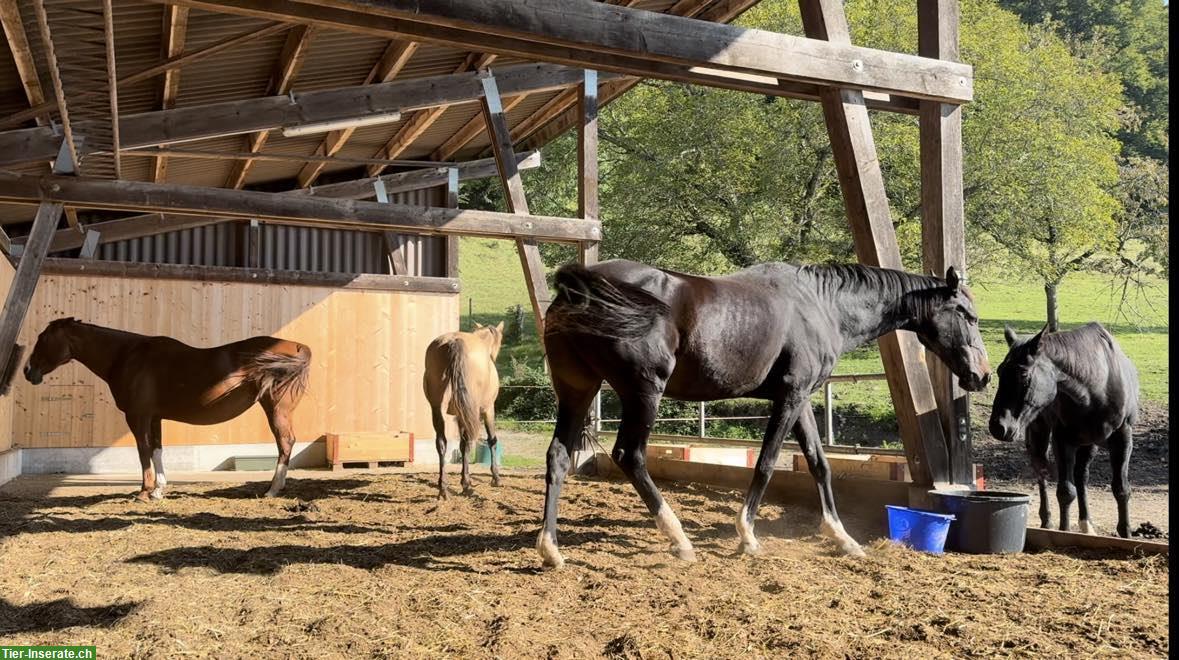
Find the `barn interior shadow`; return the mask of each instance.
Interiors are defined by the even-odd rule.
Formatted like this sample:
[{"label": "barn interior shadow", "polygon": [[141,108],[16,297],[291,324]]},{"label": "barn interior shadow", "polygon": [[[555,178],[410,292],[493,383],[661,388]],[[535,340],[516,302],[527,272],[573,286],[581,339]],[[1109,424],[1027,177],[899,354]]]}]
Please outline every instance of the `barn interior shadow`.
[{"label": "barn interior shadow", "polygon": [[62,599],[17,606],[0,596],[0,634],[11,634],[55,631],[78,626],[93,627],[110,627],[140,608],[140,602],[118,603],[104,606],[82,607],[75,605],[72,599]]}]

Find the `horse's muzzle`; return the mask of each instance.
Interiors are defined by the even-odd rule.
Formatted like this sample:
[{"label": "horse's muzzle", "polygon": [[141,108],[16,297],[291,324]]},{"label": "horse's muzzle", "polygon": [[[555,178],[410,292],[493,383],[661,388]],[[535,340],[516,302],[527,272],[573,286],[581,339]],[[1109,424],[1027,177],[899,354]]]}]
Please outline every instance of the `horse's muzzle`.
[{"label": "horse's muzzle", "polygon": [[1014,425],[1005,425],[995,418],[991,418],[989,425],[989,430],[991,435],[998,440],[1005,442],[1012,442],[1016,439],[1017,431]]},{"label": "horse's muzzle", "polygon": [[959,386],[964,390],[973,392],[982,391],[990,381],[991,375],[989,371],[980,375],[972,373],[967,377],[959,377]]},{"label": "horse's muzzle", "polygon": [[34,385],[37,385],[41,384],[43,377],[40,372],[31,368],[32,367],[26,365],[24,372],[25,377],[27,381]]}]

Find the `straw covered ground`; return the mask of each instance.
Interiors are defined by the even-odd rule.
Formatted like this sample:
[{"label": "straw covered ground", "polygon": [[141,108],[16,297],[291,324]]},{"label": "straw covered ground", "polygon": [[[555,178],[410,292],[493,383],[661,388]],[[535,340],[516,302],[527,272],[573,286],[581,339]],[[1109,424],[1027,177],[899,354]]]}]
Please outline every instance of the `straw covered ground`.
[{"label": "straw covered ground", "polygon": [[146,505],[129,502],[126,483],[56,497],[10,489],[0,497],[0,644],[96,644],[101,657],[492,657],[515,658],[870,657],[1089,656],[1106,653],[1161,658],[1169,653],[1166,557],[1111,555],[926,556],[876,540],[883,514],[848,519],[849,530],[869,545],[866,560],[836,556],[831,545],[815,535],[818,515],[804,508],[766,505],[759,528],[768,552],[759,559],[737,556],[732,522],[741,497],[736,491],[701,486],[663,484],[665,493],[697,547],[701,561],[688,565],[673,559],[629,485],[590,478],[570,478],[563,499],[561,541],[568,563],[562,571],[541,572],[534,546],[544,482],[539,473],[512,472],[498,489],[478,475],[475,495],[436,507],[431,475],[415,473],[293,479],[281,500],[260,499],[265,484],[192,483],[174,486],[167,501]]}]

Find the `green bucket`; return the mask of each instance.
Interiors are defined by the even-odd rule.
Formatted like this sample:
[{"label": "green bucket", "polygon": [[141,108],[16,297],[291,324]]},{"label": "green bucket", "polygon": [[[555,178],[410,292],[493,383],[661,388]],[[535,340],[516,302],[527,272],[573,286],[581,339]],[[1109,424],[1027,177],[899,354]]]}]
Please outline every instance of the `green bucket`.
[{"label": "green bucket", "polygon": [[[483,465],[491,466],[491,455],[487,443],[483,442],[479,442],[476,446],[476,450],[475,463]],[[495,453],[498,464],[502,465],[503,461],[503,443],[497,442],[495,449]]]}]

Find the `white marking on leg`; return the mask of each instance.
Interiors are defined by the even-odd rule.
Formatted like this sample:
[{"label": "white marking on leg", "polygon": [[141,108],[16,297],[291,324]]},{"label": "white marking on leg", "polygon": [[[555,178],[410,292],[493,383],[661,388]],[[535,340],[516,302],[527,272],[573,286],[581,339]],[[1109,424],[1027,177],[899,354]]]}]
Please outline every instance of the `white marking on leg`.
[{"label": "white marking on leg", "polygon": [[658,529],[673,542],[670,551],[682,560],[692,562],[696,561],[694,548],[684,533],[680,522],[670,507],[664,501],[656,514],[656,524]]},{"label": "white marking on leg", "polygon": [[845,554],[855,557],[862,557],[866,555],[860,546],[845,530],[841,522],[824,515],[820,527],[820,533],[825,536],[834,540]]},{"label": "white marking on leg", "polygon": [[1095,528],[1088,519],[1081,519],[1079,523],[1080,532],[1084,534],[1095,534],[1097,533]]},{"label": "white marking on leg", "polygon": [[285,464],[279,463],[276,468],[271,487],[266,494],[267,497],[273,497],[278,495],[284,489],[285,485],[286,477],[288,466]]},{"label": "white marking on leg", "polygon": [[736,523],[736,528],[741,542],[740,549],[747,554],[755,555],[760,553],[761,547],[754,534],[753,526],[748,520],[747,509],[744,505],[740,511]]},{"label": "white marking on leg", "polygon": [[167,484],[162,459],[162,448],[156,448],[153,452],[151,459],[154,467],[156,484],[150,495],[151,498],[156,500],[163,499],[164,495],[164,488]]},{"label": "white marking on leg", "polygon": [[560,553],[555,539],[548,534],[543,528],[539,534],[536,547],[541,556],[543,565],[548,568],[560,569],[564,564],[564,560]]}]

